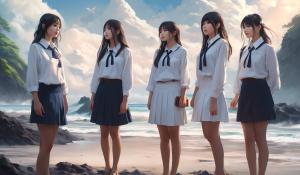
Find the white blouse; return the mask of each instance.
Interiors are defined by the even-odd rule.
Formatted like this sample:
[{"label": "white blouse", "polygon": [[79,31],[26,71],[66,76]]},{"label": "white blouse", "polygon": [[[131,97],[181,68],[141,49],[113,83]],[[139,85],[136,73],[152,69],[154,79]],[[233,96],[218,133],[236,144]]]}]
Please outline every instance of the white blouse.
[{"label": "white blouse", "polygon": [[[52,55],[52,51],[49,49],[47,49],[49,45],[53,48],[56,46],[53,43],[49,44],[48,40],[42,39],[38,42],[42,45],[40,45],[36,43],[31,44],[28,55],[28,63],[26,81],[26,86],[28,91],[31,92],[38,91],[39,85],[39,83],[43,83],[48,85],[53,84],[63,84],[64,86],[64,94],[68,94],[68,88],[64,74],[64,66],[62,58],[58,59],[53,58]],[[62,66],[60,67],[58,66],[59,62],[60,61]],[[60,55],[62,54],[58,51]]]},{"label": "white blouse", "polygon": [[[211,77],[212,78],[211,93],[211,97],[215,97],[216,98],[223,93],[223,90],[226,79],[226,67],[228,60],[229,51],[229,47],[228,43],[225,39],[221,38],[219,34],[218,33],[215,37],[208,40],[208,47],[211,47],[207,50],[206,55],[206,66],[202,65],[202,70],[199,69],[200,57],[200,53],[197,57],[196,71],[197,79],[195,85],[197,87],[201,86],[201,79],[203,79],[207,77]],[[202,64],[203,63],[203,59],[204,55],[202,55]]]},{"label": "white blouse", "polygon": [[[279,89],[281,85],[280,77],[279,68],[277,57],[273,47],[270,45],[266,43],[262,45],[261,45],[264,41],[262,37],[261,36],[258,40],[245,47],[245,48],[242,53],[241,60],[240,58],[238,70],[234,87],[234,91],[236,95],[240,93],[241,85],[241,80],[245,78],[249,78],[266,79],[272,93],[273,91]],[[253,47],[256,48],[252,51],[251,56],[251,67],[247,67],[247,61],[250,59],[247,56],[249,52],[248,49],[249,47]],[[246,66],[244,66],[244,62],[247,57],[246,63]]]},{"label": "white blouse", "polygon": [[[129,92],[132,87],[132,58],[130,50],[126,47],[120,52],[118,56],[115,56],[121,46],[119,42],[114,48],[109,48],[99,63],[99,64],[96,62],[90,88],[92,93],[96,93],[99,83],[101,78],[114,79],[118,79],[122,80],[123,95],[129,95]],[[110,52],[114,53],[113,54],[113,65],[112,62],[111,57],[109,58],[107,63],[107,58]],[[99,55],[99,51],[98,54],[96,55]]]},{"label": "white blouse", "polygon": [[[189,86],[190,80],[189,76],[188,67],[187,53],[186,49],[177,43],[169,50],[166,48],[160,59],[157,67],[156,68],[153,64],[151,70],[150,77],[148,83],[147,90],[149,91],[153,91],[156,82],[159,81],[164,81],[177,80],[181,83],[181,87],[185,87],[188,88]],[[170,65],[167,64],[167,59],[163,59],[167,54],[167,52],[171,52],[169,51],[173,51],[169,54],[170,58]],[[157,50],[154,55],[154,60],[158,52],[158,50]],[[163,63],[164,61],[164,65],[163,67]]]}]

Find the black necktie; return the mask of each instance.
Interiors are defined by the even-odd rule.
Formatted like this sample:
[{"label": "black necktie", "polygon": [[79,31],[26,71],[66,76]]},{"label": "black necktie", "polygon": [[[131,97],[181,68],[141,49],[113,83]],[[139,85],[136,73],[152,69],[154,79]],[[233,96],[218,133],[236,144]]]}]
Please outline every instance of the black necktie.
[{"label": "black necktie", "polygon": [[59,63],[58,61],[58,67],[62,67],[62,66],[60,58],[61,56],[58,51],[56,47],[52,47],[49,45],[47,49],[51,50],[52,54],[52,58],[57,59],[58,59]]},{"label": "black necktie", "polygon": [[252,52],[255,48],[253,45],[252,47],[248,47],[248,53],[244,61],[244,69],[246,66],[246,62],[248,57],[247,67],[250,68],[251,66],[251,56]]},{"label": "black necktie", "polygon": [[162,65],[163,67],[165,63],[165,59],[167,59],[167,66],[170,66],[170,52],[171,54],[172,50],[166,50],[167,54],[166,55],[163,59]]},{"label": "black necktie", "polygon": [[111,56],[111,65],[115,64],[114,63],[114,61],[113,50],[109,50],[109,53],[106,59],[106,67],[110,66],[109,65],[109,59]]},{"label": "black necktie", "polygon": [[247,67],[250,68],[251,66],[251,61],[252,63],[251,59],[251,55],[253,50],[257,50],[258,49],[267,42],[262,42],[256,49],[254,46],[250,47],[248,47],[248,53],[244,61],[244,68],[246,68],[246,62],[248,57]]},{"label": "black necktie", "polygon": [[[219,40],[222,38],[219,38],[215,40],[212,44],[208,45],[208,42],[207,42],[205,47],[204,48],[201,52],[200,55],[199,66],[199,70],[203,70],[202,69],[204,65],[205,67],[207,66],[206,55],[207,51]],[[203,60],[202,62],[202,58],[203,56]],[[203,63],[203,66],[202,65]]]},{"label": "black necktie", "polygon": [[[203,52],[200,54],[200,56],[199,69],[202,70],[202,64],[203,64],[205,65],[203,66],[207,66],[206,59],[206,53],[208,49],[208,42],[207,42],[205,47],[204,48]],[[203,57],[203,63],[202,62],[202,55]]]}]

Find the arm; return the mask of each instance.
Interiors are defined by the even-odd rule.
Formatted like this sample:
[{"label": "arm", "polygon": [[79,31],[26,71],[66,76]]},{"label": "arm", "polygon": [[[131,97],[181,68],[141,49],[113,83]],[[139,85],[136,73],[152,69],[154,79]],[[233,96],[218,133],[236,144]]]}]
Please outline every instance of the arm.
[{"label": "arm", "polygon": [[280,77],[279,68],[277,57],[273,48],[272,47],[268,49],[266,57],[266,67],[268,71],[268,75],[266,79],[270,88],[271,92],[273,93],[274,91],[279,89],[281,85]]},{"label": "arm", "polygon": [[[189,76],[188,65],[187,53],[185,50],[182,56],[181,63],[180,74],[181,78],[180,76],[180,83],[183,91],[184,88],[184,91],[189,88],[190,80]],[[182,94],[183,95],[186,93]]]},{"label": "arm", "polygon": [[241,89],[241,85],[242,83],[239,77],[239,73],[241,68],[240,63],[239,61],[238,65],[238,69],[236,74],[236,78],[234,83],[234,87],[233,90],[235,95],[231,101],[230,103],[230,107],[232,108],[236,108],[236,106],[238,102]]},{"label": "arm", "polygon": [[60,60],[62,63],[62,71],[61,69],[64,80],[64,95],[67,95],[69,91],[69,88],[66,80],[65,71],[64,64],[65,66],[63,59],[60,59]]},{"label": "arm", "polygon": [[129,92],[132,87],[132,58],[131,54],[129,50],[127,50],[126,49],[125,62],[122,74],[122,79],[123,95],[125,96],[129,96]]},{"label": "arm", "polygon": [[100,64],[99,66],[97,62],[96,61],[93,74],[90,86],[90,90],[93,96],[94,95],[95,95],[96,92],[99,84],[99,79],[97,75],[99,71],[100,67]]},{"label": "arm", "polygon": [[182,56],[181,63],[181,70],[180,68],[181,77],[180,82],[181,86],[180,97],[180,101],[179,103],[181,107],[185,107],[187,105],[189,104],[185,104],[185,99],[186,101],[185,95],[186,97],[186,91],[189,87],[190,80],[189,76],[188,67],[187,52],[185,51],[184,51]]},{"label": "arm", "polygon": [[35,113],[39,116],[42,116],[44,112],[43,107],[38,96],[39,81],[38,78],[38,59],[39,59],[38,55],[38,51],[36,47],[37,46],[31,45],[28,55],[28,63],[26,81],[26,86],[28,91],[31,92],[32,96],[33,105]]},{"label": "arm", "polygon": [[152,66],[149,79],[148,82],[147,89],[146,87],[147,91],[148,91],[150,92],[154,90],[155,81],[154,76],[156,69],[156,68],[153,63],[154,63],[154,60],[158,52],[158,50],[156,50],[154,54],[154,57],[152,62]]},{"label": "arm", "polygon": [[29,92],[37,92],[38,90],[39,85],[38,74],[38,51],[35,45],[31,45],[29,50],[28,57],[28,63],[26,79],[26,87]]},{"label": "arm", "polygon": [[153,63],[156,56],[158,52],[158,50],[156,50],[154,56],[152,64],[152,66],[149,78],[147,87],[147,91],[149,91],[148,99],[147,104],[148,109],[150,110],[151,106],[151,104],[153,93],[155,82],[154,76],[156,69],[156,68]]},{"label": "arm", "polygon": [[123,99],[120,108],[120,113],[126,113],[126,112],[128,108],[128,100],[129,92],[132,87],[132,58],[131,54],[129,50],[126,50],[129,52],[126,52],[124,68],[122,74],[122,79],[123,95]]},{"label": "arm", "polygon": [[223,93],[223,89],[226,73],[226,66],[228,58],[228,45],[227,43],[223,43],[219,50],[218,57],[216,61],[216,64],[214,72],[212,79],[213,83],[211,96],[212,98],[216,98],[221,94]]},{"label": "arm", "polygon": [[228,44],[223,42],[219,50],[218,56],[216,62],[214,73],[212,79],[212,88],[210,102],[210,112],[211,116],[219,115],[218,114],[217,99],[223,92],[223,88],[225,80],[226,72],[226,66],[228,58]]}]

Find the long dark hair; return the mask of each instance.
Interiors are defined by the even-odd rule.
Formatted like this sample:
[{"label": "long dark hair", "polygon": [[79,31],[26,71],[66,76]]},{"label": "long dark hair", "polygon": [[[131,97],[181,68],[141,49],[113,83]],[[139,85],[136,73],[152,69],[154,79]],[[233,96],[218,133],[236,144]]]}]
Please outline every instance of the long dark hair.
[{"label": "long dark hair", "polygon": [[[39,22],[38,26],[34,34],[34,41],[33,39],[32,43],[36,43],[38,42],[43,38],[45,38],[45,34],[46,34],[48,28],[52,25],[56,23],[59,23],[61,29],[62,26],[61,19],[56,15],[49,13],[45,13],[47,14],[42,15]],[[57,37],[53,37],[55,38],[52,38],[52,42],[56,44],[57,46],[58,42],[58,38]],[[61,37],[60,32],[58,36],[60,39]]]},{"label": "long dark hair", "polygon": [[[201,51],[201,53],[204,52],[206,46],[209,38],[209,36],[205,35],[203,31],[203,26],[205,22],[212,24],[213,28],[214,28],[215,34],[219,34],[221,38],[225,39],[228,42],[229,48],[228,61],[229,59],[229,58],[232,53],[232,47],[229,41],[227,32],[225,28],[224,21],[220,14],[218,12],[212,11],[214,12],[209,12],[205,14],[202,18],[201,23],[201,28],[203,39]],[[220,25],[218,29],[217,27],[218,23]]]},{"label": "long dark hair", "polygon": [[[129,47],[126,40],[123,27],[122,26],[120,21],[113,19],[111,19],[107,21],[106,22],[103,27],[103,34],[104,32],[106,27],[107,27],[112,30],[111,31],[113,36],[114,43],[120,43],[121,47],[120,48],[117,52],[115,56],[118,56],[122,50],[126,47]],[[99,63],[105,54],[107,50],[110,43],[110,40],[107,39],[103,36],[100,48],[100,52],[98,57],[97,60],[98,65]]]},{"label": "long dark hair", "polygon": [[[180,36],[180,31],[178,27],[175,22],[171,21],[166,21],[162,23],[161,24],[158,29],[159,34],[160,34],[162,30],[168,31],[168,32],[172,33],[176,32],[176,34],[174,38],[177,43],[181,45]],[[161,41],[160,47],[158,51],[155,59],[154,62],[155,67],[158,67],[158,64],[167,44],[167,42],[165,41]]]},{"label": "long dark hair", "polygon": [[[250,14],[246,16],[245,16],[242,21],[241,24],[241,29],[245,28],[246,26],[250,26],[255,30],[254,26],[261,26],[261,28],[259,32],[260,35],[266,43],[271,44],[271,40],[266,31],[267,30],[269,30],[271,32],[273,31],[263,23],[262,24],[262,19],[260,15],[256,14]],[[244,41],[243,29],[241,32],[241,36]]]}]

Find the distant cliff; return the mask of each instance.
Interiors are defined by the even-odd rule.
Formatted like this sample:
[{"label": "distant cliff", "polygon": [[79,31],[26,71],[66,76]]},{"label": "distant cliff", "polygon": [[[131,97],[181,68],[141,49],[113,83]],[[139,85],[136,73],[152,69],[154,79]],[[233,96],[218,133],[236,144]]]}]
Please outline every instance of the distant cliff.
[{"label": "distant cliff", "polygon": [[277,94],[280,101],[290,103],[295,103],[300,104],[300,48],[300,14],[295,16],[290,23],[286,25],[288,29],[285,35],[284,35],[281,47],[277,54],[279,61],[281,78],[282,86],[281,90]]},{"label": "distant cliff", "polygon": [[19,50],[15,43],[9,38],[4,33],[10,32],[10,28],[7,22],[0,16],[0,101],[8,101],[23,100],[28,98],[29,94],[26,92],[25,85],[26,69],[27,67],[24,61],[19,54]]}]

